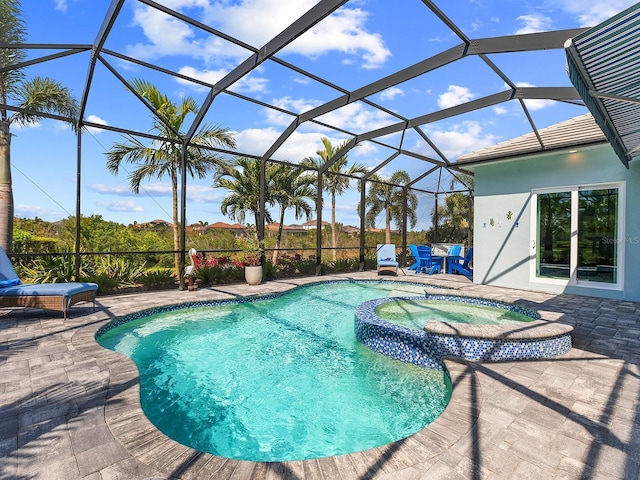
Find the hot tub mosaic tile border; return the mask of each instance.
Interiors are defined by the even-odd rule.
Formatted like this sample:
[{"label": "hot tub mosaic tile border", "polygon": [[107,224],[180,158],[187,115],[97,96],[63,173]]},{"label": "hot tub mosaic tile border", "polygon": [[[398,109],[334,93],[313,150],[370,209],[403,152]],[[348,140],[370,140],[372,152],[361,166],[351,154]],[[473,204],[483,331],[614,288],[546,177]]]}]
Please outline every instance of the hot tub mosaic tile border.
[{"label": "hot tub mosaic tile border", "polygon": [[[527,360],[555,357],[569,351],[571,347],[571,339],[570,332],[539,338],[482,338],[426,332],[387,322],[375,314],[375,308],[383,303],[400,300],[421,300],[425,297],[392,297],[373,300],[363,303],[356,308],[354,326],[356,336],[364,345],[377,352],[405,362],[438,369],[443,368],[442,359],[446,357],[462,358],[467,360],[500,361]],[[488,299],[450,295],[435,295],[429,294],[429,298],[462,302],[509,309],[536,319],[541,317],[535,312],[519,305]]]}]

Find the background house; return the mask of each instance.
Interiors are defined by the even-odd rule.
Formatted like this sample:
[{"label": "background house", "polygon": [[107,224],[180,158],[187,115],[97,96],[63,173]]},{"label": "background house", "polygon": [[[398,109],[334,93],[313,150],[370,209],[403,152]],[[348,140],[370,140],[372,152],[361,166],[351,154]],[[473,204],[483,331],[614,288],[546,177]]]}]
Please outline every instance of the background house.
[{"label": "background house", "polygon": [[[310,220],[310,221],[303,223],[301,227],[307,230],[317,229],[317,220]],[[324,229],[326,227],[331,225],[330,222],[324,221],[321,222],[322,227],[320,228]]]},{"label": "background house", "polygon": [[[561,292],[640,301],[640,224],[635,206],[640,203],[640,168],[633,162],[626,169],[589,113],[564,122],[539,130],[540,140],[532,133],[459,157],[459,165],[475,173],[474,236],[474,282],[485,284],[554,292]],[[543,152],[531,153],[534,144],[546,146]]]},{"label": "background house", "polygon": [[[308,230],[299,225],[283,225],[282,228],[283,233],[290,234],[306,234]],[[265,226],[265,230],[267,234],[275,236],[277,234],[280,224],[276,221]]]},{"label": "background house", "polygon": [[205,227],[207,232],[215,230],[222,230],[231,231],[235,237],[245,237],[248,235],[249,231],[247,227],[237,223],[233,224],[229,224],[224,222],[216,222]]}]

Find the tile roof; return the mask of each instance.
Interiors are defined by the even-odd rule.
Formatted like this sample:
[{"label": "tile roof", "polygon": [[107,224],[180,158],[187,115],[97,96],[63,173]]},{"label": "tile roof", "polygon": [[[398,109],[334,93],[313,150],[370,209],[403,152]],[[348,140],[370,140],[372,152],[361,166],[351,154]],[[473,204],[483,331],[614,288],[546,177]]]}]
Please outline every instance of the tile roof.
[{"label": "tile roof", "polygon": [[456,164],[466,164],[512,157],[528,154],[597,143],[607,142],[605,136],[591,114],[588,113],[538,130],[540,141],[534,132],[472,152],[462,155],[457,159]]}]

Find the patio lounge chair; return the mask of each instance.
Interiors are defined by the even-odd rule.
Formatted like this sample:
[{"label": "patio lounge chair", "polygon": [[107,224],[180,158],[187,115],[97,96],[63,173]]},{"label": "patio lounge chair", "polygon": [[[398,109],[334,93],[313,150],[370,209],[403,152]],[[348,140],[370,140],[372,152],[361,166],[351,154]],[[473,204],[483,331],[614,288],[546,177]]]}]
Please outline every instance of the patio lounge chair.
[{"label": "patio lounge chair", "polygon": [[447,267],[448,267],[447,271],[451,274],[460,273],[472,280],[473,278],[473,269],[469,265],[473,259],[473,247],[470,247],[464,257],[458,256],[451,256],[447,258],[448,263]]},{"label": "patio lounge chair", "polygon": [[396,275],[399,264],[396,259],[396,249],[394,244],[377,244],[377,272],[379,276],[382,273],[388,273]]},{"label": "patio lounge chair", "polygon": [[[431,247],[422,245],[414,246],[417,255],[416,259],[419,263],[415,270],[415,273],[427,273],[430,275],[441,272],[442,257],[436,257],[432,256],[432,251]],[[413,251],[411,244],[409,248]]]},{"label": "patio lounge chair", "polygon": [[67,310],[76,303],[83,301],[93,302],[93,309],[95,312],[95,298],[98,285],[94,283],[79,282],[65,283],[33,284],[22,284],[4,250],[0,247],[0,307],[28,307],[59,311],[63,312],[64,319],[66,319]]}]

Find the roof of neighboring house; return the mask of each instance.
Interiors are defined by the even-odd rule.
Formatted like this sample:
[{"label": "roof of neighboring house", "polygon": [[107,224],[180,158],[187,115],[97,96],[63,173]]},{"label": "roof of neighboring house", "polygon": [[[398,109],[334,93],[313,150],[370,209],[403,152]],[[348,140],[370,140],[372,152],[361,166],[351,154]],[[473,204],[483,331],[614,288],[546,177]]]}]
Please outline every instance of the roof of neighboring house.
[{"label": "roof of neighboring house", "polygon": [[[382,233],[386,232],[386,228],[368,228],[367,227],[366,232],[373,233]],[[393,233],[399,233],[400,231],[396,229],[391,229],[390,232]]]},{"label": "roof of neighboring house", "polygon": [[361,228],[349,225],[345,225],[347,226],[343,226],[342,231],[346,233],[352,234],[353,233],[359,233]]},{"label": "roof of neighboring house", "polygon": [[149,224],[160,225],[165,225],[169,226],[173,224],[163,219],[155,219],[145,223]]},{"label": "roof of neighboring house", "polygon": [[464,165],[481,161],[496,160],[528,154],[597,143],[603,143],[607,141],[605,136],[591,114],[588,113],[538,130],[543,146],[542,151],[540,142],[535,133],[530,133],[472,152],[462,155],[457,159],[456,163]]},{"label": "roof of neighboring house", "polygon": [[169,228],[173,226],[173,224],[165,220],[161,219],[156,219],[151,221],[134,224],[135,228],[141,229],[160,228]]},{"label": "roof of neighboring house", "polygon": [[241,229],[243,230],[247,228],[247,227],[237,223],[233,224],[228,224],[224,222],[219,221],[214,223],[210,225],[208,225],[207,229],[228,229],[237,230]]},{"label": "roof of neighboring house", "polygon": [[[283,231],[294,232],[306,232],[306,231],[302,226],[298,225],[283,225]],[[265,226],[265,229],[271,231],[277,231],[279,227],[280,224],[278,222],[274,222]]]}]

